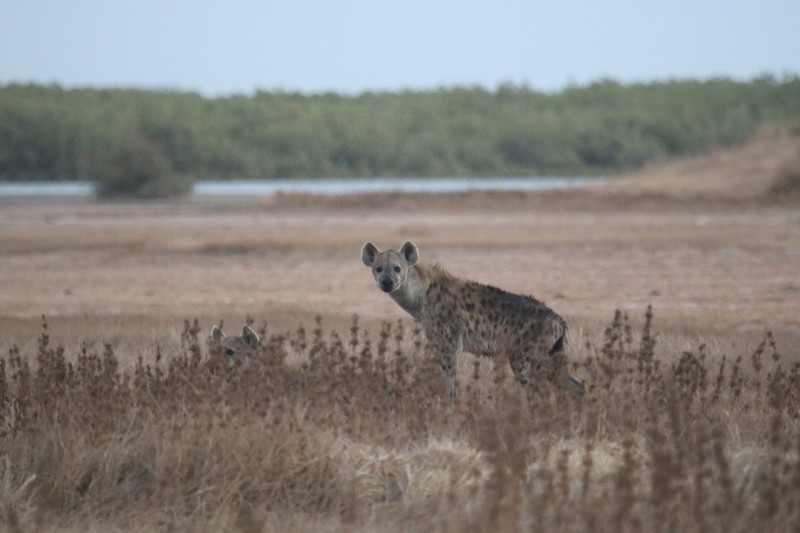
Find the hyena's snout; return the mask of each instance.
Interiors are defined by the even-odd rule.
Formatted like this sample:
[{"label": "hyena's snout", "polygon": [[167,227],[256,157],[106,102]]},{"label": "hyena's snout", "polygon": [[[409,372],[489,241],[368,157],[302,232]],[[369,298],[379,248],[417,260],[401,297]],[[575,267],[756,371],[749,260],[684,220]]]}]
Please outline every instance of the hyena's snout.
[{"label": "hyena's snout", "polygon": [[380,277],[378,281],[379,286],[384,292],[389,293],[395,289],[397,285],[396,281],[390,276]]}]

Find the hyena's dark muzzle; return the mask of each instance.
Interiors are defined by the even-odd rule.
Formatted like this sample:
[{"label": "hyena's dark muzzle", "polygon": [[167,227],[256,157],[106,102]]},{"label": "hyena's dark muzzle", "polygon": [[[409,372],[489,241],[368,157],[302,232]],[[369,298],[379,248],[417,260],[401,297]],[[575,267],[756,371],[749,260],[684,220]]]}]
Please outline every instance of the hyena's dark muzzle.
[{"label": "hyena's dark muzzle", "polygon": [[382,277],[379,281],[379,286],[383,291],[387,293],[391,292],[395,289],[396,285],[395,281],[390,277]]}]

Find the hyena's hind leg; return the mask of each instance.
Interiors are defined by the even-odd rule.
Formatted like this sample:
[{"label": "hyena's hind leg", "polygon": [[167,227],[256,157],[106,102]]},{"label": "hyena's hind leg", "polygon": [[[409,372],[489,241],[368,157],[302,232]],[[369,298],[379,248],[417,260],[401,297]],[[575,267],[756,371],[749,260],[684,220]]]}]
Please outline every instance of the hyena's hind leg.
[{"label": "hyena's hind leg", "polygon": [[544,339],[540,339],[532,346],[523,347],[509,352],[509,363],[517,381],[526,388],[540,380],[547,380],[559,388],[566,387],[579,394],[583,393],[584,386],[581,380],[569,374],[564,346],[564,338],[562,334],[554,344]]},{"label": "hyena's hind leg", "polygon": [[575,392],[582,395],[585,388],[583,381],[576,377],[570,374],[567,366],[566,349],[566,330],[559,337],[553,345],[548,349],[548,357],[552,360],[553,372],[551,379],[555,384],[560,385],[565,382],[568,387]]},{"label": "hyena's hind leg", "polygon": [[241,335],[237,336],[230,336],[225,334],[219,326],[213,325],[210,337],[210,351],[221,353],[225,358],[229,367],[233,367],[236,362],[237,358],[242,359],[246,362],[246,357],[251,353],[257,351],[260,345],[260,338],[252,328],[245,324],[242,329]]},{"label": "hyena's hind leg", "polygon": [[533,378],[531,364],[531,356],[523,350],[513,350],[508,355],[508,361],[516,380],[524,387],[527,388]]}]

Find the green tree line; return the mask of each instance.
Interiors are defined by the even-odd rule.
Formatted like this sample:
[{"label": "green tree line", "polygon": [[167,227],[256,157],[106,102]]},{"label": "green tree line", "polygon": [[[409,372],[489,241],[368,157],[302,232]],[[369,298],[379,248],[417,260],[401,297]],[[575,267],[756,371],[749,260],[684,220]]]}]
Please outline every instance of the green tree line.
[{"label": "green tree line", "polygon": [[347,95],[270,92],[214,98],[186,92],[124,89],[65,89],[55,85],[0,85],[0,180],[86,180],[93,161],[130,138],[156,146],[176,174],[198,179],[297,177],[586,175],[618,172],[666,159],[700,153],[742,142],[765,124],[786,122],[800,115],[800,76],[765,76],[747,81],[720,79],[623,85],[608,79],[550,94],[510,83],[492,90],[476,87]]}]

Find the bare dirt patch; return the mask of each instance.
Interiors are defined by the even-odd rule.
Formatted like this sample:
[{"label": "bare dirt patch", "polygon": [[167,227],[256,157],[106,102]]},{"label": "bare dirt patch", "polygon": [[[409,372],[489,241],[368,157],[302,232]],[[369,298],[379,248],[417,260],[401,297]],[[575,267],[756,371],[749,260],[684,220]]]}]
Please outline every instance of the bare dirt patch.
[{"label": "bare dirt patch", "polygon": [[691,198],[709,202],[732,201],[752,201],[767,194],[782,168],[789,162],[795,161],[800,153],[800,136],[778,128],[768,128],[761,131],[743,146],[728,150],[718,149],[709,154],[649,167],[616,180],[606,187],[607,191],[626,196],[652,195],[674,200]]}]

